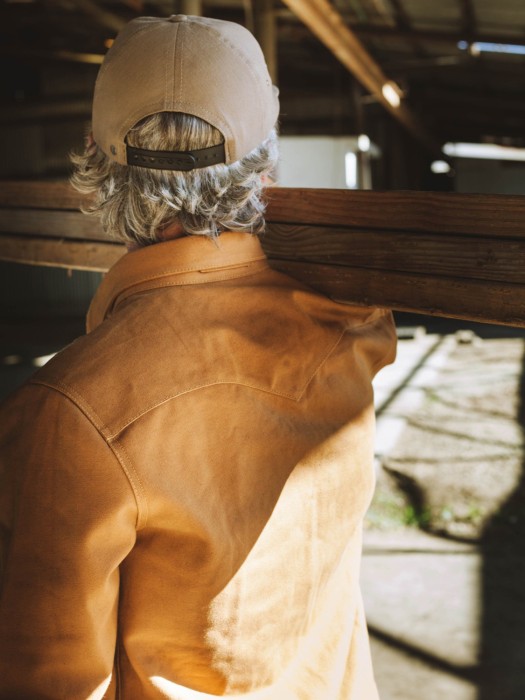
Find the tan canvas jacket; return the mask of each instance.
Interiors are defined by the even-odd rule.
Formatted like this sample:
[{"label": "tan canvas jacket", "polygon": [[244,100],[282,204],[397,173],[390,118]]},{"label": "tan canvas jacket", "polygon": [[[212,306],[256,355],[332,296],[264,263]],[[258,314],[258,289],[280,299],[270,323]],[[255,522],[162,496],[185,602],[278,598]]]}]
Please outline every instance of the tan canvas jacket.
[{"label": "tan canvas jacket", "polygon": [[372,448],[374,422],[371,377],[394,357],[395,334],[389,312],[336,304],[269,268],[256,237],[227,232],[216,242],[191,236],[127,253],[106,276],[91,306],[87,334],[61,352],[5,403],[0,415],[0,512],[2,587],[0,610],[0,698],[83,700],[101,698],[194,700],[219,696],[258,700],[373,700],[377,698],[358,583],[362,521],[373,491]]}]

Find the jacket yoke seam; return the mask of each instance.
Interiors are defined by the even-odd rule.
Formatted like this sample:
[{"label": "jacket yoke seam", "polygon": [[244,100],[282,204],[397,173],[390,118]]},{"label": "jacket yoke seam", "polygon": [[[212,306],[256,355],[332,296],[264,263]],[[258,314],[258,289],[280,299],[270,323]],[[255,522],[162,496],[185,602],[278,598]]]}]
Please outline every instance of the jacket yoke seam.
[{"label": "jacket yoke seam", "polygon": [[202,389],[214,386],[225,385],[231,385],[242,386],[297,402],[301,400],[314,377],[322,367],[341,341],[347,330],[344,330],[317,365],[300,390],[294,393],[287,392],[269,389],[256,384],[239,380],[213,380],[208,382],[197,384],[175,393],[165,396],[149,406],[143,409],[115,430],[112,434],[107,436],[107,440],[114,441],[120,433],[146,414],[166,403],[179,397],[193,392]]},{"label": "jacket yoke seam", "polygon": [[[55,382],[47,382],[43,380],[33,379],[30,384],[45,386],[62,394],[72,401],[77,408],[83,413],[101,436],[115,457],[126,477],[133,493],[135,499],[137,510],[136,529],[138,530],[142,528],[147,518],[147,504],[145,491],[139,476],[133,467],[122,446],[119,442],[116,450],[112,440],[108,433],[108,429],[102,426],[101,420],[92,408],[75,390],[59,381]],[[123,453],[126,457],[124,460]]]}]

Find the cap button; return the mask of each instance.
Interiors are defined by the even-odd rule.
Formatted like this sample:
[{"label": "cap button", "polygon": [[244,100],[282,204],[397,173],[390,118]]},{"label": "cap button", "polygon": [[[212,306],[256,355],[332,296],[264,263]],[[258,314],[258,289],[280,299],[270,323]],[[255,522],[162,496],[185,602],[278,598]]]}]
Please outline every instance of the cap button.
[{"label": "cap button", "polygon": [[174,14],[169,17],[169,21],[172,22],[184,22],[188,20],[188,19],[187,15],[181,14]]}]

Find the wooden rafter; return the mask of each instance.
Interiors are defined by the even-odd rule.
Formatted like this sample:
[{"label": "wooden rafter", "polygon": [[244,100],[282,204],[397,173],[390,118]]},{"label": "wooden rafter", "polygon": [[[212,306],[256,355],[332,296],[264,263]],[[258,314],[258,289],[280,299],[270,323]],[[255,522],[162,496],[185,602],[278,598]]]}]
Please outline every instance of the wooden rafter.
[{"label": "wooden rafter", "polygon": [[401,29],[405,29],[410,30],[412,25],[408,15],[402,3],[402,0],[388,0],[393,9],[397,27]]},{"label": "wooden rafter", "polygon": [[413,49],[418,56],[423,56],[427,54],[423,49],[420,42],[415,35],[410,33],[412,27],[412,23],[404,6],[402,0],[388,0],[393,10],[397,27],[401,30],[407,30],[409,33],[406,40],[411,44]]},{"label": "wooden rafter", "polygon": [[[397,26],[362,23],[353,24],[350,20],[349,26],[359,37],[376,37],[381,38],[408,39],[415,38],[422,41],[440,43],[447,42],[455,44],[466,37],[461,30],[447,30],[427,28],[423,29],[414,27],[403,29]],[[516,34],[510,35],[476,30],[469,38],[473,41],[508,44],[525,43],[525,33],[521,36]],[[280,16],[282,27],[287,26],[288,31],[291,31],[290,23],[285,24],[285,19],[289,19],[289,14],[285,17]]]},{"label": "wooden rafter", "polygon": [[126,23],[126,20],[122,18],[118,15],[103,8],[93,0],[73,0],[73,4],[80,10],[93,19],[103,27],[110,30],[115,33],[120,31]]},{"label": "wooden rafter", "polygon": [[282,0],[332,52],[370,93],[421,143],[432,153],[438,155],[441,151],[438,143],[407,105],[402,102],[396,107],[384,96],[383,87],[390,81],[381,68],[368,52],[356,35],[347,25],[340,14],[328,0]]}]

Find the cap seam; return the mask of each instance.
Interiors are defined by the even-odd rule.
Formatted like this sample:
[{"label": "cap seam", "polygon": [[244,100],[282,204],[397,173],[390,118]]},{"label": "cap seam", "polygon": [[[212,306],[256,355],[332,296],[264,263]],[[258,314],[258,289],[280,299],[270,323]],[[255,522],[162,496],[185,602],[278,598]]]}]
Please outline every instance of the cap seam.
[{"label": "cap seam", "polygon": [[[169,70],[169,62],[168,58],[170,50],[170,43],[167,41],[165,49],[164,72],[164,101],[163,108],[167,110],[168,104],[168,90],[169,82],[168,78]],[[177,27],[174,27],[175,35],[173,41],[175,45],[176,42],[176,37]]]},{"label": "cap seam", "polygon": [[[182,89],[183,76],[183,72],[184,52],[183,47],[184,35],[184,31],[180,30],[181,34],[179,45],[174,51],[178,51],[179,75],[179,86],[178,91],[179,99],[182,94],[183,88]],[[175,84],[173,87],[175,97]],[[175,103],[175,99],[172,105],[173,107]]]},{"label": "cap seam", "polygon": [[[237,46],[227,39],[222,36],[221,33],[208,25],[202,23],[201,27],[210,33],[214,34],[222,44],[230,48],[234,54],[242,59],[244,65],[248,70],[250,74],[259,88],[265,83],[263,76],[259,75],[248,58],[243,52],[239,50]],[[236,162],[239,158],[237,151],[237,146],[235,143],[235,157],[230,152],[227,140],[225,137],[225,146],[227,153],[227,162]],[[261,119],[261,115],[264,107],[262,100],[261,89],[253,91],[257,94],[259,119]],[[231,134],[231,129],[229,129],[230,134],[235,142],[235,135]]]},{"label": "cap seam", "polygon": [[[128,42],[130,38],[138,35],[151,29],[155,29],[155,25],[151,24],[143,27],[139,27],[134,31],[129,34],[124,41]],[[108,69],[109,61],[104,60],[99,71],[96,82],[103,76]],[[111,53],[121,53],[120,48],[117,43],[116,49],[118,50]]]}]

